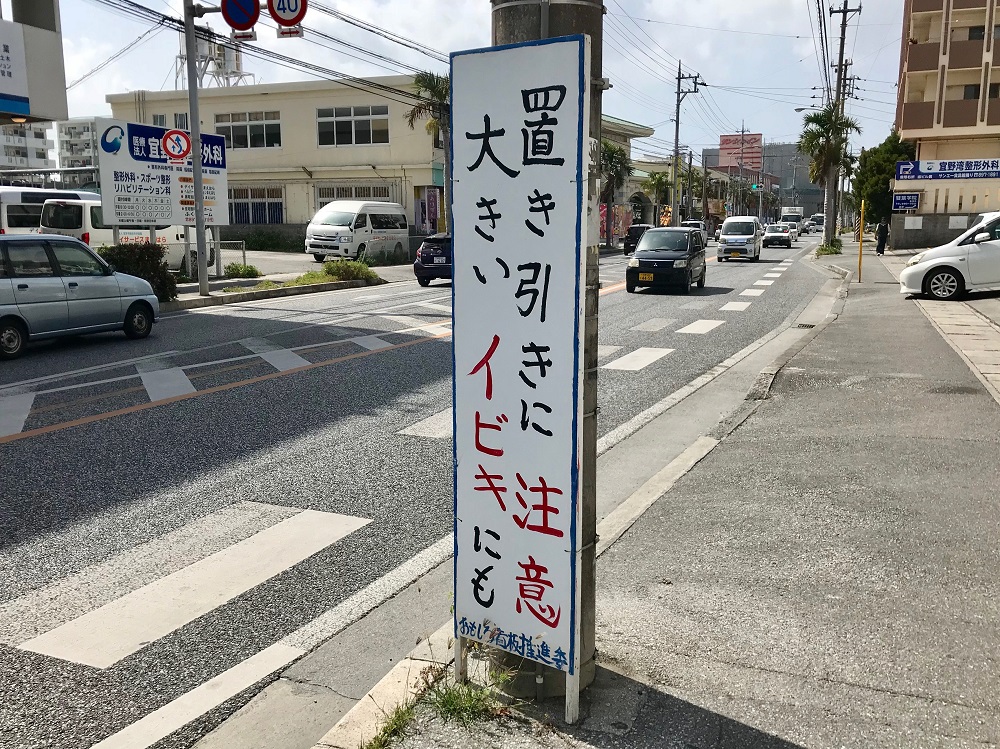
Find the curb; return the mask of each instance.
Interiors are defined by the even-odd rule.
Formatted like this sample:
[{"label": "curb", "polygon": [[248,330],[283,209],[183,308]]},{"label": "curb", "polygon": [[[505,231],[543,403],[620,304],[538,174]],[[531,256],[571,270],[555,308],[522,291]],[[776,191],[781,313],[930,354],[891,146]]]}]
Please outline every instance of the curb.
[{"label": "curb", "polygon": [[356,281],[341,281],[254,291],[227,293],[220,295],[160,303],[160,312],[164,313],[244,302],[263,299],[277,298],[344,289],[364,287],[370,285],[381,285],[358,280]]}]

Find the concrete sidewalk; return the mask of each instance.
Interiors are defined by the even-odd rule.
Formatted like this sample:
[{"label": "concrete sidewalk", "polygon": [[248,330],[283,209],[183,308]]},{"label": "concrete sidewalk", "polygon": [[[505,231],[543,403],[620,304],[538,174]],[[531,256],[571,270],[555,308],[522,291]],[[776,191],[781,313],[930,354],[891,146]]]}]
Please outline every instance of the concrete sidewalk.
[{"label": "concrete sidewalk", "polygon": [[[865,253],[863,283],[853,283],[843,312],[794,355],[776,375],[766,399],[748,407],[749,416],[645,513],[598,562],[598,676],[585,694],[580,725],[564,726],[561,701],[517,706],[512,717],[464,728],[441,721],[425,703],[418,706],[416,722],[398,745],[410,749],[441,747],[979,747],[1000,745],[1000,629],[996,581],[1000,579],[999,406],[982,380],[913,302],[903,297],[885,264]],[[815,261],[856,269],[857,244],[845,244],[845,255]]]}]

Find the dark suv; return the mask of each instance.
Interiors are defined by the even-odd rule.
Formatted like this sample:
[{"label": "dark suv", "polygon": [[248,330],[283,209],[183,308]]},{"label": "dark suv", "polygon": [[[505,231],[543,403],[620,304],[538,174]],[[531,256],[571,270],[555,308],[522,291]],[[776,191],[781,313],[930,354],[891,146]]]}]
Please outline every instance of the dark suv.
[{"label": "dark suv", "polygon": [[653,228],[653,225],[643,224],[633,224],[627,231],[624,240],[624,254],[627,255],[634,251],[639,242],[646,230]]},{"label": "dark suv", "polygon": [[442,233],[426,237],[417,252],[414,264],[414,272],[418,282],[422,286],[428,286],[432,279],[452,279],[452,238],[450,234]]}]

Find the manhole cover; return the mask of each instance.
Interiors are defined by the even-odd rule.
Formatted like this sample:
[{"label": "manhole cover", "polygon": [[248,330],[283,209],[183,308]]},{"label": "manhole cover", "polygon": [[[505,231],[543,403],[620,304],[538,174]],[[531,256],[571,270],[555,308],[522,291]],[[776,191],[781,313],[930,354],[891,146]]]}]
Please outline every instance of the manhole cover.
[{"label": "manhole cover", "polygon": [[796,326],[801,329],[811,329],[815,327],[815,325],[813,324],[803,324],[801,323]]}]

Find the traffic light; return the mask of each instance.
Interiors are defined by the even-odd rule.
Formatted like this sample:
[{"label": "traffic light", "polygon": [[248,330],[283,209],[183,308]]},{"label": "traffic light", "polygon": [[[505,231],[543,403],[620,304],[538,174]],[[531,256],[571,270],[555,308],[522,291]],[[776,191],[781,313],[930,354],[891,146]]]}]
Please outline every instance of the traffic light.
[{"label": "traffic light", "polygon": [[756,183],[751,185],[752,191],[757,192],[761,192],[764,188],[763,184]]}]

